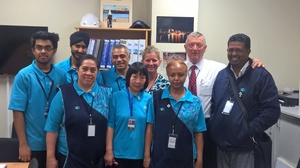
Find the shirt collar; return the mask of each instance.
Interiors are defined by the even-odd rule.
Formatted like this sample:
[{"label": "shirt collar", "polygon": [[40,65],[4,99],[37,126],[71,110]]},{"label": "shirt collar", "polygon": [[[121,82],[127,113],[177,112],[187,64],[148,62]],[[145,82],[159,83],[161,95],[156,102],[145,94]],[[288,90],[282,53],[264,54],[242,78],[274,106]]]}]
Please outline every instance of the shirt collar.
[{"label": "shirt collar", "polygon": [[[186,91],[184,96],[179,99],[178,101],[186,101],[193,102],[193,96],[191,92],[189,91],[188,90],[186,87],[184,87]],[[171,94],[170,93],[170,86],[168,86],[168,87],[164,89],[162,95],[162,99],[168,99],[166,98],[170,99],[174,99],[175,100]]]},{"label": "shirt collar", "polygon": [[73,85],[75,89],[79,96],[80,96],[87,93],[88,94],[93,95],[91,96],[95,96],[95,94],[97,90],[98,84],[97,86],[96,81],[92,89],[88,92],[86,92],[79,87],[78,82],[74,82]]},{"label": "shirt collar", "polygon": [[188,60],[186,63],[189,71],[191,67],[191,66],[196,65],[194,66],[198,66],[196,67],[201,71],[204,65],[205,60],[203,57],[200,61],[195,64],[193,64]]},{"label": "shirt collar", "polygon": [[249,65],[249,60],[248,60],[241,69],[238,75],[236,75],[232,67],[232,64],[230,67],[231,70],[235,76],[237,78],[241,77],[245,72],[247,68]]}]

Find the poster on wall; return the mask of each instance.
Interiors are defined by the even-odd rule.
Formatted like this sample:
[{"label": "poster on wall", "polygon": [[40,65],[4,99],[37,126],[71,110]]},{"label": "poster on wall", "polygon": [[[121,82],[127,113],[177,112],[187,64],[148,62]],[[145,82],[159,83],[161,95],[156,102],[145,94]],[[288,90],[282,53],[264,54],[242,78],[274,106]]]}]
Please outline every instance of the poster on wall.
[{"label": "poster on wall", "polygon": [[132,0],[101,0],[100,3],[100,27],[105,28],[128,28],[131,26],[132,22]]},{"label": "poster on wall", "polygon": [[186,38],[189,33],[193,32],[194,26],[194,18],[192,17],[171,17],[161,16],[157,16],[157,27],[156,42],[159,43],[185,43]]},{"label": "poster on wall", "polygon": [[169,52],[163,51],[162,53],[163,57],[162,64],[162,70],[165,70],[166,67],[169,62],[173,60],[181,60],[185,62],[186,60],[186,52],[172,52],[174,51]]}]

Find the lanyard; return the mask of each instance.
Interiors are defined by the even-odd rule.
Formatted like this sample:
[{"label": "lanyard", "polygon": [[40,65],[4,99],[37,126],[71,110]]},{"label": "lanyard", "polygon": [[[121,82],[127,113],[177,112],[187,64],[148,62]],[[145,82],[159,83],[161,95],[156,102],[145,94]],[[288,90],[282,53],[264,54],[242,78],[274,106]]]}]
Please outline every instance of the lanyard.
[{"label": "lanyard", "polygon": [[47,94],[44,87],[43,86],[37,74],[35,73],[37,72],[34,72],[38,81],[39,84],[42,89],[43,92],[46,98],[48,104],[49,102],[49,101],[52,90],[54,83],[52,79],[51,81],[51,87],[49,92],[47,96]]},{"label": "lanyard", "polygon": [[[81,97],[81,101],[82,101],[85,107],[86,111],[88,111],[89,117],[89,123],[92,124],[93,123],[92,118],[92,110],[94,101],[94,97],[93,95],[91,106],[85,105],[88,104],[85,100],[84,101],[83,95],[79,96]],[[86,103],[83,102],[85,101]]]},{"label": "lanyard", "polygon": [[[176,116],[172,125],[172,134],[174,134],[175,126],[174,127],[175,124],[179,114],[181,110],[182,106],[184,103],[183,101],[180,105],[180,106],[177,112]],[[174,110],[174,109],[173,108],[173,110]]]},{"label": "lanyard", "polygon": [[130,94],[128,88],[126,89],[127,91],[128,99],[130,111],[130,115],[132,118],[133,114],[132,110],[133,108],[133,100],[130,99]]}]

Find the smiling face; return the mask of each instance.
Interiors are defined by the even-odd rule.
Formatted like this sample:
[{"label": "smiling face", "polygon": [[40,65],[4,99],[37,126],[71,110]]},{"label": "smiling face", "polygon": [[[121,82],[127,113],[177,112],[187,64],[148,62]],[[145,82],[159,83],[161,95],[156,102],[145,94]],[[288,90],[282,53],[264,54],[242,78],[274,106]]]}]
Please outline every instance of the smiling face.
[{"label": "smiling face", "polygon": [[130,77],[129,85],[129,89],[132,94],[136,94],[142,91],[143,88],[145,84],[146,80],[146,75],[142,74],[139,72],[135,74],[132,74]]},{"label": "smiling face", "polygon": [[56,49],[54,49],[51,41],[50,40],[46,40],[38,39],[35,41],[35,45],[32,49],[32,52],[36,60],[36,63],[39,67],[39,65],[43,65],[44,66],[50,64],[52,59],[56,52]]},{"label": "smiling face", "polygon": [[233,67],[234,68],[236,68],[240,70],[245,64],[248,61],[249,55],[251,51],[250,49],[246,49],[245,44],[244,42],[234,41],[228,43],[227,56],[230,63]]},{"label": "smiling face", "polygon": [[161,63],[161,61],[158,57],[154,52],[149,53],[145,54],[144,59],[143,58],[142,62],[147,68],[149,74],[150,73],[156,74],[157,72],[157,70]]},{"label": "smiling face", "polygon": [[74,58],[78,60],[81,56],[82,58],[82,55],[86,54],[87,50],[87,47],[83,41],[80,42],[71,46],[71,53]]},{"label": "smiling face", "polygon": [[78,85],[81,86],[87,87],[91,87],[93,86],[97,76],[98,71],[96,62],[95,61],[90,59],[85,59],[87,60],[83,60],[82,64],[79,66],[78,71]]},{"label": "smiling face", "polygon": [[127,53],[125,48],[114,48],[112,52],[112,61],[116,70],[121,72],[126,70],[127,69],[130,58],[128,53]]},{"label": "smiling face", "polygon": [[207,47],[204,37],[202,36],[199,37],[189,36],[185,45],[184,46],[189,59],[192,64],[196,64],[197,63],[202,59]]}]

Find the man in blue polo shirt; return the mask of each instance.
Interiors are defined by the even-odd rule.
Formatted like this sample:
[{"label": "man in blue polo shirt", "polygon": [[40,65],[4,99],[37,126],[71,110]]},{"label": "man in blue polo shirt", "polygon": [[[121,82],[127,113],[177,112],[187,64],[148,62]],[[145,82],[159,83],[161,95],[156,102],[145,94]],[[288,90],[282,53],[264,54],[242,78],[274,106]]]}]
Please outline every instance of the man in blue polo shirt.
[{"label": "man in blue polo shirt", "polygon": [[[72,83],[78,79],[76,67],[76,64],[79,59],[83,55],[87,53],[87,49],[89,44],[90,38],[90,36],[86,33],[81,31],[77,31],[72,34],[71,33],[70,40],[71,54],[72,54],[69,58],[58,63],[55,66],[60,68],[64,70],[67,74],[68,83]],[[103,80],[101,74],[102,73],[98,73],[97,78],[97,80],[96,78],[98,84],[103,84]]]},{"label": "man in blue polo shirt", "polygon": [[112,88],[112,92],[118,91],[124,89],[122,88],[126,87],[126,81],[125,77],[128,69],[129,69],[129,65],[128,65],[130,58],[130,56],[127,47],[123,45],[119,44],[120,45],[115,45],[113,48],[111,58],[112,56],[112,60],[114,67],[111,68],[106,71],[101,71],[102,75],[104,84],[105,85]]},{"label": "man in blue polo shirt", "polygon": [[46,135],[44,129],[46,119],[52,99],[57,92],[57,86],[67,83],[66,74],[65,72],[58,68],[54,67],[51,61],[57,50],[58,42],[59,38],[58,34],[46,32],[47,31],[39,31],[32,35],[30,40],[32,52],[35,58],[32,63],[32,64],[20,70],[14,79],[9,107],[9,110],[13,111],[14,124],[20,145],[19,148],[19,159],[22,161],[30,161],[31,158],[37,158],[40,168],[46,167]]}]

